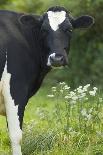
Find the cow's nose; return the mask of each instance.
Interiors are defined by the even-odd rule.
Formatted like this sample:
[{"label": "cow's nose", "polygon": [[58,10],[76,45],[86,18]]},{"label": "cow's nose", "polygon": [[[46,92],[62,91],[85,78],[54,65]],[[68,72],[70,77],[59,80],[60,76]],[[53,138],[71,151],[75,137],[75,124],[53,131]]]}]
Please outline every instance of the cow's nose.
[{"label": "cow's nose", "polygon": [[52,66],[62,66],[64,63],[64,56],[60,54],[54,54],[56,55],[51,55],[50,57],[50,61]]},{"label": "cow's nose", "polygon": [[55,54],[55,56],[50,56],[50,60],[56,62],[54,61],[59,62],[63,60],[63,56],[59,54]]}]

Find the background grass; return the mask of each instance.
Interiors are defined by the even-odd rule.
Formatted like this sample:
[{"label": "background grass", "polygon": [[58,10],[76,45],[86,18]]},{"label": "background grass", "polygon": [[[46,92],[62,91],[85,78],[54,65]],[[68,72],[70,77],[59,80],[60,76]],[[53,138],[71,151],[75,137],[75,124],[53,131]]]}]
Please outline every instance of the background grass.
[{"label": "background grass", "polygon": [[[51,86],[45,87],[43,85],[39,92],[33,97],[30,99],[26,108],[25,113],[23,129],[23,138],[22,149],[23,155],[103,155],[103,103],[98,101],[100,100],[102,96],[98,90],[98,93],[94,96],[90,96],[89,93],[89,89],[86,93],[85,97],[80,101],[78,100],[75,105],[71,104],[67,104],[74,100],[65,102],[63,95],[64,94],[60,94],[61,87],[57,85],[56,97],[52,98],[47,97],[47,94],[51,94]],[[5,118],[1,117],[0,118],[0,124],[2,124],[2,126],[0,126],[0,155],[9,155],[11,154],[11,150],[10,143],[7,131]],[[81,112],[85,109],[87,113],[85,117],[85,111],[83,115]],[[90,113],[92,117],[88,118],[89,114]],[[87,102],[85,99],[88,97],[88,98]]]},{"label": "background grass", "polygon": [[[75,30],[71,43],[71,48],[69,56],[69,69],[67,68],[59,70],[52,71],[49,75],[45,80],[46,86],[43,85],[39,92],[35,96],[31,98],[26,108],[25,113],[23,131],[23,142],[22,147],[23,155],[73,155],[103,155],[103,107],[103,103],[99,104],[101,105],[98,109],[98,97],[101,97],[101,93],[97,98],[97,95],[93,101],[89,95],[88,97],[88,102],[84,103],[82,108],[88,109],[88,104],[90,108],[94,107],[92,116],[93,115],[89,122],[81,115],[79,107],[81,107],[78,101],[77,106],[72,108],[65,104],[61,97],[55,100],[52,98],[48,98],[47,95],[50,91],[51,86],[56,84],[62,80],[67,82],[72,88],[76,88],[79,85],[84,85],[87,83],[103,88],[103,34],[103,0],[65,0],[21,0],[0,0],[0,9],[4,9],[16,11],[21,12],[43,14],[48,8],[52,6],[59,5],[63,6],[68,9],[75,18],[84,14],[89,14],[95,18],[95,24],[91,28],[82,31],[78,30]],[[6,126],[6,121],[4,117],[0,116],[0,155],[11,155],[10,149],[10,143]],[[69,114],[70,116],[70,122],[68,123]]]}]

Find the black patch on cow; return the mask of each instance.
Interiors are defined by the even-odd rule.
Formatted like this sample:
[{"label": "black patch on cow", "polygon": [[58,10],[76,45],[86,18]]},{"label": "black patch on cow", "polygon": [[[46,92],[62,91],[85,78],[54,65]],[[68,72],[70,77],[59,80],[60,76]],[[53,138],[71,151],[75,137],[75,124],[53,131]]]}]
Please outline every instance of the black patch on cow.
[{"label": "black patch on cow", "polygon": [[58,6],[54,6],[50,8],[46,11],[51,11],[55,12],[60,11],[58,12],[62,11],[66,11],[64,12],[69,13],[69,11],[68,11],[63,7]]},{"label": "black patch on cow", "polygon": [[7,50],[5,49],[0,49],[0,80],[1,80],[4,69],[6,61],[6,54]]}]

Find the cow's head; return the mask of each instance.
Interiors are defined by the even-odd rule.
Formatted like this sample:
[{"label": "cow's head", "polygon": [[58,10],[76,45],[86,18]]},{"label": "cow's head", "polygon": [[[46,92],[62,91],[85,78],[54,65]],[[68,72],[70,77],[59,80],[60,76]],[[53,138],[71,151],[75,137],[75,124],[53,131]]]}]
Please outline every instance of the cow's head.
[{"label": "cow's head", "polygon": [[[48,52],[47,53],[47,66],[64,66],[68,64],[68,55],[67,57],[69,50],[70,46],[70,42],[73,31],[76,28],[88,28],[92,23],[93,25],[93,19],[91,16],[85,15],[81,16],[77,18],[73,18],[70,14],[66,9],[62,7],[57,6],[55,7],[51,7],[44,15],[40,17],[40,33],[42,40],[43,43]],[[30,20],[31,23],[34,23],[32,22],[34,21]],[[29,21],[28,19],[27,21]]]}]

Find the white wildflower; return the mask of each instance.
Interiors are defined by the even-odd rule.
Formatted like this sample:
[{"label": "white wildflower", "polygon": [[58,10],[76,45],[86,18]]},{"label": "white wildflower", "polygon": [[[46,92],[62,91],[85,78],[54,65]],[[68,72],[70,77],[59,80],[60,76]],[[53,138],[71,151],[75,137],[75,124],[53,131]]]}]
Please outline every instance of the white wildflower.
[{"label": "white wildflower", "polygon": [[79,97],[75,95],[76,96],[71,97],[73,98],[71,99],[76,101],[78,98]]},{"label": "white wildflower", "polygon": [[85,108],[81,110],[82,117],[83,116],[87,116],[87,112]]},{"label": "white wildflower", "polygon": [[95,96],[96,92],[95,90],[93,91],[89,91],[89,93],[91,96]]},{"label": "white wildflower", "polygon": [[91,114],[87,114],[86,117],[89,121],[90,120],[92,116]]},{"label": "white wildflower", "polygon": [[89,113],[92,113],[93,109],[94,108],[90,108],[89,111]]},{"label": "white wildflower", "polygon": [[99,131],[95,132],[98,134],[96,135],[103,138],[103,132]]},{"label": "white wildflower", "polygon": [[71,88],[67,86],[69,85],[65,85],[63,89],[68,90]]},{"label": "white wildflower", "polygon": [[65,82],[61,82],[58,84],[62,85],[65,85]]},{"label": "white wildflower", "polygon": [[98,88],[97,87],[93,87],[93,90],[96,91],[97,91]]},{"label": "white wildflower", "polygon": [[67,99],[71,98],[67,95],[63,98]]},{"label": "white wildflower", "polygon": [[86,96],[86,93],[82,93],[81,96],[82,98]]},{"label": "white wildflower", "polygon": [[40,119],[44,119],[45,118],[45,114],[43,112],[39,113],[39,115]]},{"label": "white wildflower", "polygon": [[55,92],[56,92],[56,87],[52,87],[52,91]]},{"label": "white wildflower", "polygon": [[86,93],[83,93],[77,96],[79,97],[77,98],[81,99],[85,97],[86,95]]},{"label": "white wildflower", "polygon": [[99,98],[99,102],[102,102],[103,100],[102,98]]},{"label": "white wildflower", "polygon": [[88,87],[90,87],[90,84],[88,84],[84,86],[83,89],[85,91],[87,91]]},{"label": "white wildflower", "polygon": [[87,91],[87,87],[84,86],[83,88],[83,92],[86,92]]},{"label": "white wildflower", "polygon": [[82,86],[79,86],[77,89],[80,88],[78,89],[82,89]]},{"label": "white wildflower", "polygon": [[90,87],[90,84],[88,84],[84,87],[88,87],[86,88]]},{"label": "white wildflower", "polygon": [[79,88],[77,88],[77,92],[79,93],[83,93],[85,91],[83,89]]},{"label": "white wildflower", "polygon": [[75,104],[76,102],[76,100],[72,100],[71,99],[70,104]]},{"label": "white wildflower", "polygon": [[63,93],[63,89],[61,89],[60,92]]},{"label": "white wildflower", "polygon": [[56,89],[56,87],[52,87],[52,89]]},{"label": "white wildflower", "polygon": [[71,97],[77,94],[75,92],[71,91],[70,94]]},{"label": "white wildflower", "polygon": [[53,98],[55,96],[52,94],[47,95],[48,97]]}]

